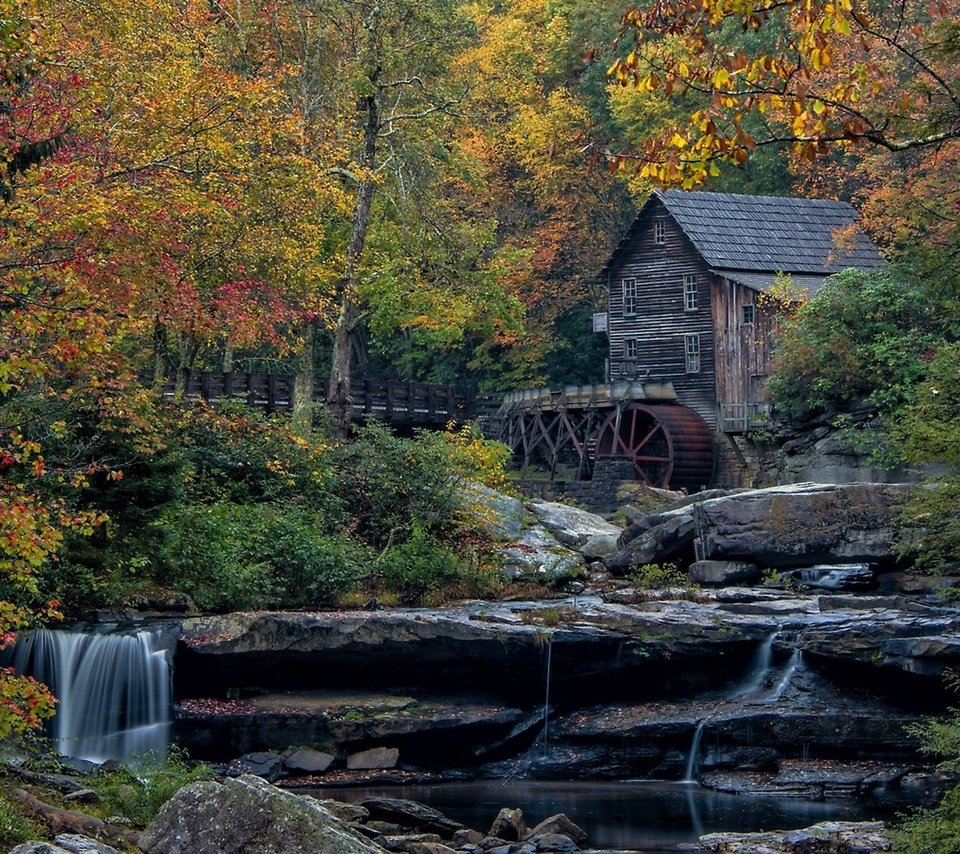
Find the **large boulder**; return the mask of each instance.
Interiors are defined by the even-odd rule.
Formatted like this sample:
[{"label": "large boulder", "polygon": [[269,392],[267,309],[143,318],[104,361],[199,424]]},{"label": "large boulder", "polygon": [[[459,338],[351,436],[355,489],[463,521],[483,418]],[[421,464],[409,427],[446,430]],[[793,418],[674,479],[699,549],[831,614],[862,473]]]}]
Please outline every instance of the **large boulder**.
[{"label": "large boulder", "polygon": [[624,570],[630,567],[667,560],[692,547],[697,531],[695,513],[696,505],[688,505],[677,509],[649,515],[625,529],[619,539],[620,552],[605,562],[613,570]]},{"label": "large boulder", "polygon": [[553,502],[534,502],[528,505],[542,527],[551,533],[561,544],[582,554],[588,558],[602,558],[614,555],[618,551],[617,541],[621,532],[620,528],[608,522],[599,516],[569,505]]},{"label": "large boulder", "polygon": [[897,509],[913,486],[906,484],[858,483],[842,484],[805,483],[761,489],[691,497],[686,504],[644,517],[627,528],[619,538],[620,552],[605,562],[614,571],[694,554],[702,560],[747,561],[770,567],[807,567],[817,563],[893,563]]},{"label": "large boulder", "polygon": [[502,541],[516,541],[534,519],[521,500],[497,491],[478,483],[469,482],[463,484],[459,492],[459,496],[462,507],[473,519],[476,526],[493,540]]},{"label": "large boulder", "polygon": [[892,843],[881,822],[823,822],[801,830],[752,833],[713,833],[701,837],[694,851],[715,854],[811,854],[850,854],[854,852],[883,852],[892,850]]},{"label": "large boulder", "polygon": [[512,544],[499,550],[503,563],[501,573],[508,579],[518,581],[527,581],[552,585],[564,580],[580,576],[583,571],[583,558],[581,554],[564,546],[550,533],[540,525],[536,525],[525,532]]},{"label": "large boulder", "polygon": [[141,839],[141,847],[148,854],[264,854],[382,854],[382,849],[357,835],[313,799],[284,792],[256,777],[249,776],[218,782],[201,782],[185,786],[166,803],[145,831]]},{"label": "large boulder", "polygon": [[896,535],[895,520],[897,509],[912,487],[908,485],[871,483],[829,484],[806,483],[744,492],[704,501],[696,505],[696,521],[703,559],[720,560],[748,559],[772,567],[808,566],[814,563],[892,563]]}]

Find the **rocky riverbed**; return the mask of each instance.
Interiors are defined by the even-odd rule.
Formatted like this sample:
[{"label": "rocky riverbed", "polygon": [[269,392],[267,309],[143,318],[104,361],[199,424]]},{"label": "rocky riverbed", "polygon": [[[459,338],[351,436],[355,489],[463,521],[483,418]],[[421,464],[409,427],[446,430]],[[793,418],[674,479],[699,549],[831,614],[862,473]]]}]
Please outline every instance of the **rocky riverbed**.
[{"label": "rocky riverbed", "polygon": [[[193,783],[184,787],[169,800],[142,833],[123,831],[123,845],[151,854],[222,854],[227,851],[248,854],[430,854],[577,854],[597,850],[589,833],[563,813],[556,813],[529,825],[521,808],[501,807],[486,824],[471,827],[423,803],[396,797],[367,797],[352,803],[281,791],[254,775],[233,779]],[[802,829],[756,833],[708,833],[681,847],[688,852],[735,852],[742,854],[842,854],[889,851],[892,845],[881,822],[824,821]],[[77,833],[61,833],[51,842],[29,842],[12,849],[9,854],[120,854],[113,846]],[[664,851],[652,834],[641,840],[641,851]],[[79,814],[60,811],[59,819],[78,818]],[[92,830],[118,830],[102,823]]]},{"label": "rocky riverbed", "polygon": [[309,774],[311,783],[382,780],[406,781],[516,775],[534,779],[679,779],[692,774],[703,784],[730,791],[753,789],[815,798],[854,794],[893,801],[921,801],[942,787],[904,728],[946,705],[943,672],[960,664],[960,611],[919,598],[725,588],[655,596],[623,586],[604,595],[583,595],[549,602],[473,603],[452,608],[306,614],[266,613],[200,617],[185,621],[178,654],[176,736],[195,755],[215,759],[254,753],[249,770],[267,761],[272,778],[304,776],[283,763],[292,748],[305,745],[324,755],[325,766]]},{"label": "rocky riverbed", "polygon": [[[501,780],[538,782],[645,780],[689,794],[868,805],[867,814],[886,814],[905,805],[931,803],[956,780],[933,769],[910,726],[950,705],[944,674],[960,667],[960,610],[937,592],[956,579],[925,579],[905,573],[895,551],[895,515],[908,487],[877,484],[804,484],[679,498],[655,513],[634,513],[626,530],[575,508],[478,492],[490,507],[491,535],[502,539],[505,578],[535,581],[556,593],[538,601],[468,602],[444,608],[206,615],[176,619],[174,735],[193,757],[211,761],[229,781],[196,797],[278,798],[248,775],[292,789],[329,792],[343,786]],[[529,837],[425,838],[392,843],[377,818],[351,822],[362,839],[408,854],[573,852],[579,843],[552,848]],[[817,850],[884,850],[878,829],[833,825],[745,842],[719,837],[701,843],[701,851],[799,851],[828,838]],[[670,561],[687,571],[687,581],[672,589],[640,589],[629,579],[643,565]]]}]

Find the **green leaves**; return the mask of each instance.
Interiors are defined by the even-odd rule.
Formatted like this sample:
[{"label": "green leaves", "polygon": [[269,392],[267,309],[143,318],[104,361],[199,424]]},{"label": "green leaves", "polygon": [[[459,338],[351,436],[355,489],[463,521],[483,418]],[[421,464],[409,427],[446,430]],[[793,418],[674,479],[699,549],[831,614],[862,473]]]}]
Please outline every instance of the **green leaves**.
[{"label": "green leaves", "polygon": [[928,354],[944,339],[951,319],[938,314],[934,295],[905,269],[893,268],[868,272],[850,270],[830,278],[819,293],[803,306],[785,324],[775,349],[776,370],[768,385],[777,411],[801,419],[832,408],[842,412],[856,400],[869,400],[888,415],[912,398],[917,382],[926,374]]}]

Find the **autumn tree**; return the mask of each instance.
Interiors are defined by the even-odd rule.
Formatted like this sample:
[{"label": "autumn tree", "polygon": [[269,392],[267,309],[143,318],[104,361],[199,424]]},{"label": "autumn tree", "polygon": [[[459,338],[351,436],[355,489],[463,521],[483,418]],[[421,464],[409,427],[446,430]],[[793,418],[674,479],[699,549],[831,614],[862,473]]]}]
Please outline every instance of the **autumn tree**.
[{"label": "autumn tree", "polygon": [[635,151],[622,153],[618,162],[626,169],[633,161],[640,172],[660,182],[693,186],[718,171],[718,162],[743,163],[755,148],[787,145],[800,157],[810,161],[832,150],[864,145],[895,151],[936,148],[960,138],[960,99],[956,4],[946,2],[835,0],[745,2],[741,0],[712,0],[702,3],[656,0],[648,5],[628,7],[622,19],[624,52],[609,69],[619,84],[685,98],[689,106],[679,121]]},{"label": "autumn tree", "polygon": [[[14,643],[16,630],[56,613],[56,602],[44,604],[37,599],[36,570],[57,554],[70,531],[90,532],[101,521],[96,513],[79,510],[46,484],[84,478],[83,471],[53,470],[36,435],[35,413],[28,399],[37,392],[47,400],[90,399],[89,366],[111,361],[103,334],[110,324],[90,305],[79,274],[70,268],[72,245],[43,221],[52,213],[49,206],[22,203],[21,192],[43,168],[63,176],[55,161],[66,146],[73,117],[70,101],[78,83],[61,70],[48,73],[55,51],[40,23],[40,4],[5,5],[0,16],[0,287],[0,649]],[[53,699],[41,684],[0,669],[0,735],[6,736],[35,727],[53,713]],[[48,428],[58,433],[67,432],[68,424],[54,420]]]},{"label": "autumn tree", "polygon": [[462,132],[462,146],[482,176],[470,205],[497,221],[494,253],[498,255],[510,293],[524,304],[526,314],[524,330],[502,329],[480,344],[472,365],[489,383],[500,387],[528,386],[577,377],[583,382],[597,377],[591,337],[588,314],[604,302],[595,277],[628,219],[627,194],[614,176],[590,166],[615,135],[616,125],[608,107],[607,86],[601,66],[584,61],[606,34],[612,39],[617,23],[607,4],[592,2],[513,0],[506,3],[478,3],[472,9],[478,32],[477,43],[464,52],[457,65],[476,82],[464,109],[469,119]]}]

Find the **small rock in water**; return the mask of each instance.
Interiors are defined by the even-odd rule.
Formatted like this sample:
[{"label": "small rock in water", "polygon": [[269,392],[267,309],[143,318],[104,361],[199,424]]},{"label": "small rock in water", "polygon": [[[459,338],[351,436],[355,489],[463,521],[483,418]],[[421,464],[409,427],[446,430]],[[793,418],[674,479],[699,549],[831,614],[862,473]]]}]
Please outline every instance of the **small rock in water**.
[{"label": "small rock in water", "polygon": [[513,808],[504,807],[500,811],[490,828],[489,835],[508,841],[519,841],[525,838],[527,834],[527,828],[524,822],[522,810]]},{"label": "small rock in water", "polygon": [[469,828],[464,828],[455,832],[452,837],[452,841],[456,847],[461,848],[467,845],[479,845],[482,841],[484,837],[480,832]]},{"label": "small rock in water", "polygon": [[395,748],[378,747],[352,754],[347,759],[347,770],[361,770],[390,769],[395,767],[399,758],[399,750]]},{"label": "small rock in water", "polygon": [[94,790],[85,788],[75,790],[65,795],[63,800],[75,803],[95,803],[99,801],[99,797]]},{"label": "small rock in water", "polygon": [[585,831],[564,814],[558,813],[545,819],[529,831],[528,838],[546,834],[560,834],[570,838],[580,847],[587,842],[588,836]]},{"label": "small rock in water", "polygon": [[117,849],[96,840],[77,834],[61,834],[55,837],[54,842],[61,847],[72,854],[119,854]]},{"label": "small rock in water", "polygon": [[386,798],[379,797],[366,799],[361,803],[375,820],[389,821],[424,832],[434,832],[448,836],[464,828],[461,824],[452,820],[436,809],[412,800],[397,798]]},{"label": "small rock in water", "polygon": [[247,774],[252,774],[273,783],[280,778],[282,771],[282,760],[278,754],[270,752],[254,752],[242,756],[232,761],[227,768],[227,776],[238,777]]},{"label": "small rock in water", "polygon": [[305,747],[299,747],[284,757],[284,766],[291,770],[309,773],[321,773],[325,771],[331,766],[335,759],[332,754]]},{"label": "small rock in water", "polygon": [[535,846],[536,852],[560,852],[560,854],[572,854],[580,850],[578,845],[569,837],[565,835],[556,833],[548,833],[531,836],[528,841]]}]

